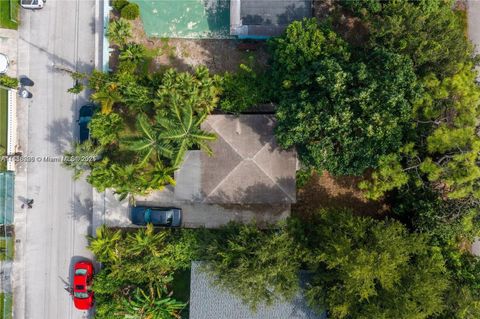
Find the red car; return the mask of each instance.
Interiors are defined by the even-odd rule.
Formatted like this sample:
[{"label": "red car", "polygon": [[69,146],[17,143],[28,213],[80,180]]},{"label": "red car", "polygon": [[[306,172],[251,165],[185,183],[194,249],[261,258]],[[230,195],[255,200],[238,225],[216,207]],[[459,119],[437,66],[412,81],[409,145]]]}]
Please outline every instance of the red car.
[{"label": "red car", "polygon": [[93,264],[89,261],[80,261],[75,264],[74,269],[73,292],[73,296],[74,304],[76,308],[82,310],[86,310],[90,309],[93,305],[94,301],[94,294],[91,288],[93,277],[94,269]]}]

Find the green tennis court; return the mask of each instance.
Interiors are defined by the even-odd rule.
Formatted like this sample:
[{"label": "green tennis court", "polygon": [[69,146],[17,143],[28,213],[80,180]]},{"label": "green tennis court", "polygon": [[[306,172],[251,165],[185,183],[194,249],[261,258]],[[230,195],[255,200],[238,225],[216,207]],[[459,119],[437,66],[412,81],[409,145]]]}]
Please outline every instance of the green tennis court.
[{"label": "green tennis court", "polygon": [[141,17],[146,34],[150,37],[169,38],[230,38],[229,32],[230,24],[230,0],[130,0],[140,6]]}]

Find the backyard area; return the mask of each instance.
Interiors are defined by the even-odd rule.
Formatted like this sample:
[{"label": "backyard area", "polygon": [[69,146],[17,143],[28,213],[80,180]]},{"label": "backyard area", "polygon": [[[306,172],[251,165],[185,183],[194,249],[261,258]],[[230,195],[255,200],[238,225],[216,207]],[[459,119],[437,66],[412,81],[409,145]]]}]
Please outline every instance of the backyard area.
[{"label": "backyard area", "polygon": [[366,199],[362,192],[357,186],[362,179],[362,177],[345,176],[337,177],[331,175],[326,171],[322,173],[313,172],[311,177],[305,185],[297,189],[297,203],[292,206],[292,214],[297,215],[313,214],[320,209],[335,209],[348,208],[360,215],[372,216],[376,215],[379,216],[383,215],[388,211],[389,207],[382,202],[370,201]]},{"label": "backyard area", "polygon": [[18,25],[17,21],[19,5],[19,1],[17,0],[4,0],[0,1],[0,28],[15,29],[17,29]]},{"label": "backyard area", "polygon": [[[229,36],[229,1],[216,0],[202,1],[190,1],[168,2],[168,6],[163,2],[134,0],[140,7],[141,17],[131,21],[132,29],[131,41],[142,45],[152,53],[151,62],[149,66],[150,71],[157,71],[172,67],[180,71],[192,71],[196,66],[205,65],[211,73],[219,74],[228,71],[236,71],[240,64],[253,60],[257,68],[266,65],[268,58],[265,41],[242,41]],[[116,54],[111,55],[110,67],[114,69],[118,63]],[[113,11],[112,18],[118,18],[120,13]]]}]

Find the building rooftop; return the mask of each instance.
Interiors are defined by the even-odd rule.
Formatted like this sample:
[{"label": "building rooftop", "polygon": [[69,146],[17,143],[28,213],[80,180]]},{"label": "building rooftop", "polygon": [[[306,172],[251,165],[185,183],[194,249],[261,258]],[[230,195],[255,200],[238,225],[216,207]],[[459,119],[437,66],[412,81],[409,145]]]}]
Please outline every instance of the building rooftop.
[{"label": "building rooftop", "polygon": [[176,174],[175,199],[183,201],[216,204],[288,204],[296,202],[296,189],[295,178],[297,161],[295,152],[282,150],[275,143],[274,131],[275,121],[273,115],[260,115],[210,115],[202,125],[203,129],[217,134],[217,140],[210,144],[213,151],[213,156],[209,156],[203,152],[196,151],[188,152],[181,168]]},{"label": "building rooftop", "polygon": [[231,35],[235,35],[241,37],[268,37],[280,35],[290,23],[296,20],[301,20],[304,18],[312,16],[312,0],[232,0],[230,6],[230,31]]},{"label": "building rooftop", "polygon": [[190,319],[294,319],[325,319],[325,315],[316,314],[307,304],[301,292],[291,301],[278,301],[269,306],[258,306],[257,310],[254,312],[238,298],[221,288],[214,285],[210,276],[202,271],[200,262],[192,262],[191,273],[190,298]]}]

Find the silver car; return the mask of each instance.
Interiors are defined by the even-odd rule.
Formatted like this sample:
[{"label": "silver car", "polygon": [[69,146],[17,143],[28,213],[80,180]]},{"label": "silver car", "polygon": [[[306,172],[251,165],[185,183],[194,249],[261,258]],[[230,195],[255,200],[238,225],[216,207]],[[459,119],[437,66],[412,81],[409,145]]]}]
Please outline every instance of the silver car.
[{"label": "silver car", "polygon": [[20,3],[20,4],[23,8],[30,9],[39,9],[43,8],[44,4],[45,4],[46,0],[21,0]]}]

